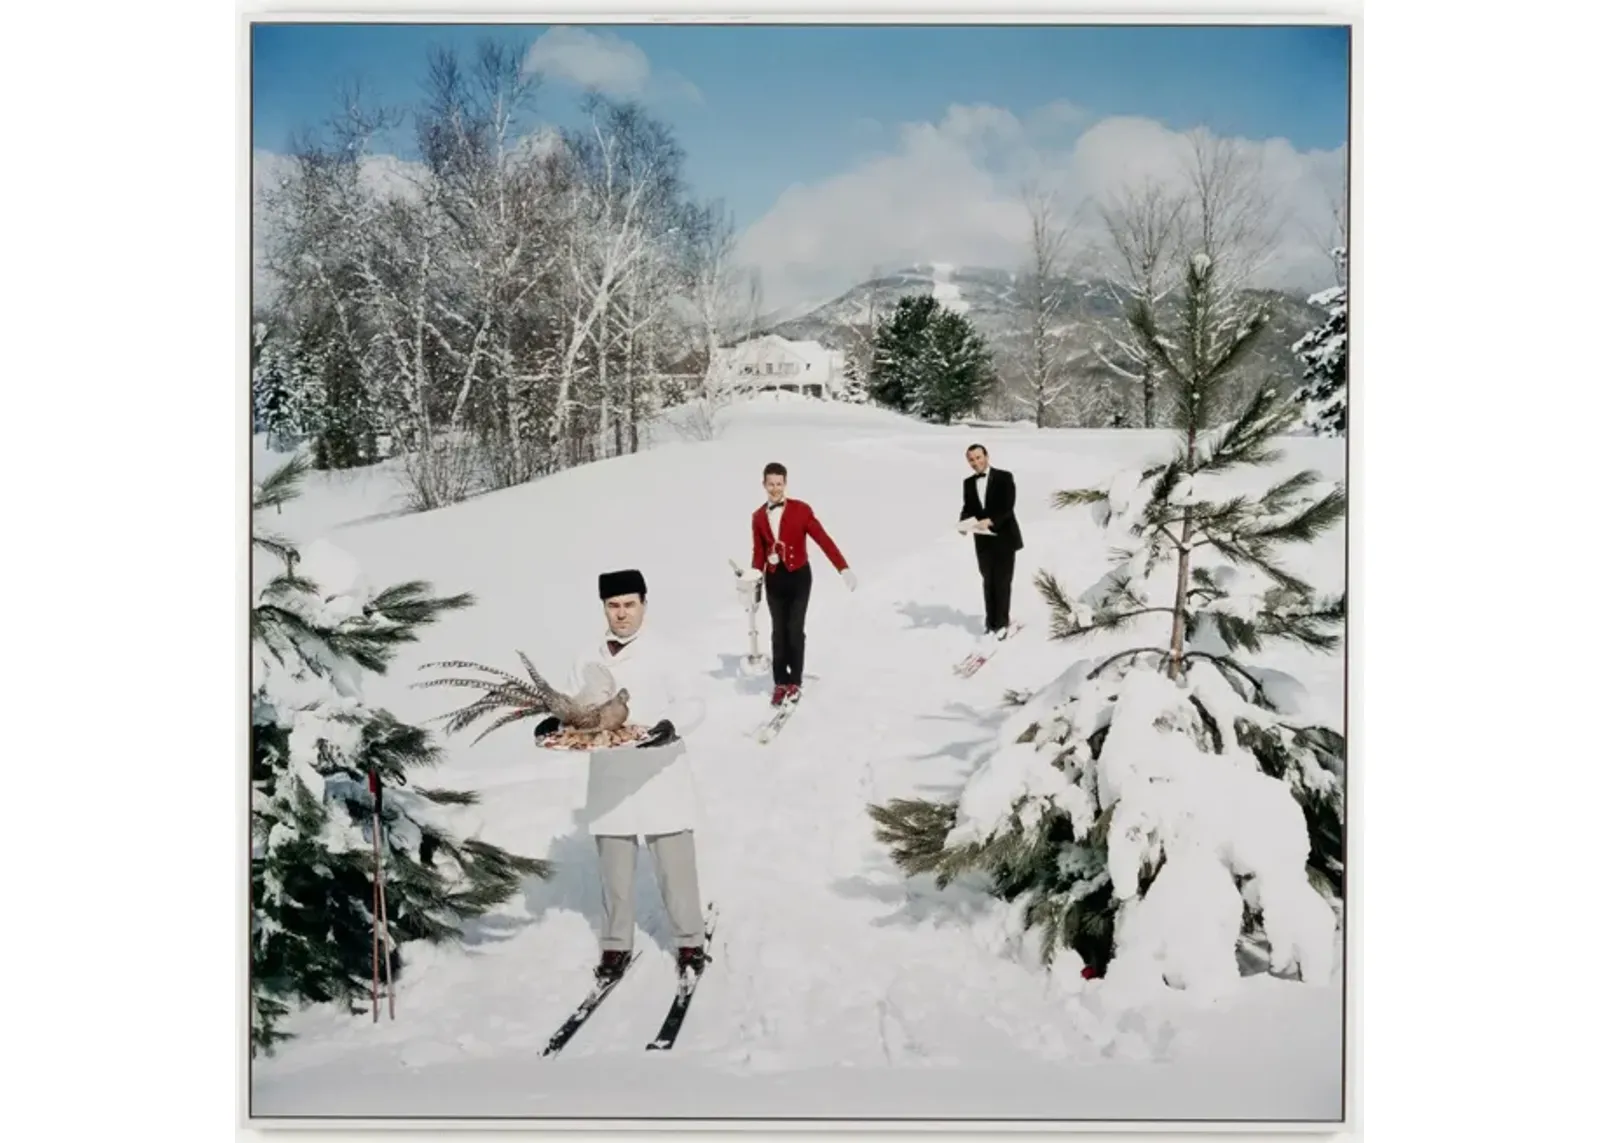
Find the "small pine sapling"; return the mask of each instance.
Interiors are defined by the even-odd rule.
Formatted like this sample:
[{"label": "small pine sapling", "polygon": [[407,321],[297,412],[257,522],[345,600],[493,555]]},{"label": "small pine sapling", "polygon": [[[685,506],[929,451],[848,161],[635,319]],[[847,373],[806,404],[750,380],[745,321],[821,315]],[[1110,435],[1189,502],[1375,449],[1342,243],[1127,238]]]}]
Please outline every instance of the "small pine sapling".
[{"label": "small pine sapling", "polygon": [[1207,259],[1198,255],[1190,264],[1178,329],[1161,331],[1147,307],[1136,304],[1130,322],[1178,389],[1177,445],[1167,462],[1120,474],[1107,487],[1060,492],[1057,507],[1089,506],[1099,526],[1117,533],[1111,572],[1078,599],[1044,571],[1035,582],[1051,607],[1053,639],[1102,647],[1029,701],[1027,726],[977,769],[955,802],[905,800],[870,809],[880,836],[907,874],[931,873],[943,884],[963,873],[983,874],[996,896],[1019,903],[1023,928],[1040,930],[1043,959],[1068,946],[1096,973],[1131,988],[1173,986],[1214,994],[1234,986],[1247,955],[1260,953],[1274,973],[1321,983],[1335,971],[1338,906],[1343,894],[1343,734],[1297,714],[1286,679],[1255,661],[1272,644],[1325,653],[1339,647],[1345,599],[1321,595],[1282,556],[1310,544],[1343,521],[1346,495],[1308,471],[1273,480],[1265,472],[1281,458],[1271,442],[1294,424],[1299,410],[1264,386],[1235,421],[1212,429],[1210,416],[1223,381],[1266,325],[1266,312],[1213,290]]},{"label": "small pine sapling", "polygon": [[[512,898],[527,877],[549,877],[551,866],[472,837],[458,841],[446,827],[445,808],[475,804],[475,793],[413,786],[414,772],[439,762],[441,752],[428,733],[363,700],[361,676],[386,672],[396,652],[445,613],[472,605],[471,595],[435,596],[427,583],[411,582],[373,592],[348,556],[323,541],[301,547],[278,535],[255,529],[251,544],[258,555],[283,565],[258,587],[251,613],[251,1050],[268,1052],[287,1037],[280,1024],[295,1006],[337,1002],[353,1012],[375,991],[374,929],[385,947],[388,987],[404,968],[397,951],[412,941],[447,942],[461,938],[464,924]],[[296,497],[307,463],[298,457],[257,486],[253,509],[276,508]],[[375,809],[381,804],[378,857],[374,858]],[[382,918],[374,907],[382,874]]]}]

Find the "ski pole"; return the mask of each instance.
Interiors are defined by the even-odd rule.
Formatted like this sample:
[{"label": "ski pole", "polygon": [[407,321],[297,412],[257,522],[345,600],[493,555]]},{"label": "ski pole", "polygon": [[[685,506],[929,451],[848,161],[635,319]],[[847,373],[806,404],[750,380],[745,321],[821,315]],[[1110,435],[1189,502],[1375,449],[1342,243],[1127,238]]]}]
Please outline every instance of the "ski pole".
[{"label": "ski pole", "polygon": [[[379,855],[378,822],[376,808],[376,798],[374,794],[372,823],[374,868],[372,913],[373,919],[372,956],[371,1005],[374,1024],[379,1021],[379,966],[380,916],[381,910],[378,871],[380,859]],[[375,789],[375,775],[369,771],[369,791]]]},{"label": "ski pole", "polygon": [[378,1000],[377,995],[379,943],[380,933],[383,952],[383,978],[391,1020],[395,1018],[395,1002],[392,975],[392,949],[389,941],[385,886],[383,878],[382,835],[382,790],[376,767],[369,770],[369,788],[373,796],[374,890],[375,901],[374,924],[374,1022],[378,1021]]}]

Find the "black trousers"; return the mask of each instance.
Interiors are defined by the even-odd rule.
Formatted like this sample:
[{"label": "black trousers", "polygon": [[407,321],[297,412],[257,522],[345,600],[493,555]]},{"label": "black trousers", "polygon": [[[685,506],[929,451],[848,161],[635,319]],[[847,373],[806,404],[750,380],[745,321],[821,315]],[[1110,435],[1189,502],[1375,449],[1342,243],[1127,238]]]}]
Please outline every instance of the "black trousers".
[{"label": "black trousers", "polygon": [[1002,631],[1010,625],[1010,608],[1016,553],[1010,545],[1000,540],[976,539],[975,543],[976,555],[982,581],[985,615],[985,632]]},{"label": "black trousers", "polygon": [[765,593],[772,625],[772,664],[774,683],[778,685],[802,684],[805,646],[805,621],[813,580],[809,564],[796,571],[790,571],[781,566],[766,573]]}]

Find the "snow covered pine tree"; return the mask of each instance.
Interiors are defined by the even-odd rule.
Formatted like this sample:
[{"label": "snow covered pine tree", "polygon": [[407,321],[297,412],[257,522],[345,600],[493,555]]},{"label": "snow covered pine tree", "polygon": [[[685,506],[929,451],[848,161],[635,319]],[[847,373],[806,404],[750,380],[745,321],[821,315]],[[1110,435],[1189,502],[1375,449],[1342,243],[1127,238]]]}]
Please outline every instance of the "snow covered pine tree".
[{"label": "snow covered pine tree", "polygon": [[1179,445],[1168,462],[1120,474],[1105,488],[1058,493],[1057,506],[1090,505],[1100,526],[1120,532],[1114,569],[1077,602],[1046,572],[1035,581],[1052,607],[1052,637],[1062,641],[1111,638],[1117,650],[1080,661],[1026,703],[1009,724],[1011,741],[977,769],[956,801],[901,800],[870,808],[879,834],[907,874],[933,873],[941,886],[967,871],[987,874],[993,894],[1013,903],[1015,921],[1047,965],[1062,945],[1081,956],[1086,973],[1141,993],[1169,986],[1217,996],[1235,985],[1253,954],[1278,975],[1325,983],[1335,971],[1342,882],[1344,743],[1342,733],[1297,717],[1294,681],[1250,660],[1269,643],[1283,640],[1317,652],[1338,647],[1345,599],[1324,597],[1280,561],[1276,548],[1309,543],[1344,518],[1345,492],[1306,471],[1273,482],[1264,469],[1278,459],[1270,440],[1293,425],[1300,409],[1263,386],[1236,421],[1211,430],[1207,417],[1222,381],[1266,325],[1266,312],[1213,294],[1207,259],[1198,255],[1189,268],[1179,330],[1163,335],[1149,310],[1135,307],[1135,327],[1179,391]]},{"label": "snow covered pine tree", "polygon": [[[409,770],[435,763],[440,753],[428,733],[362,701],[361,672],[384,673],[396,650],[446,611],[471,605],[471,596],[433,597],[426,583],[411,582],[372,592],[347,554],[320,541],[298,550],[283,539],[257,530],[252,546],[284,566],[258,587],[252,609],[251,816],[251,1050],[268,1052],[286,1036],[278,1026],[292,1004],[339,1002],[354,1011],[374,990],[374,917],[373,774],[380,781],[387,950],[418,940],[438,942],[460,936],[462,923],[512,897],[526,876],[548,877],[552,867],[475,839],[455,841],[442,826],[440,807],[474,804],[474,793],[409,786]],[[252,501],[255,512],[282,504],[296,496],[307,465],[300,456],[261,482]],[[398,974],[401,958],[392,951],[385,970]]]},{"label": "snow covered pine tree", "polygon": [[[1348,318],[1347,287],[1342,284],[1310,296],[1309,303],[1327,311],[1329,316],[1322,326],[1299,339],[1291,349],[1305,367],[1302,384],[1292,399],[1302,408],[1302,424],[1317,436],[1342,436],[1347,430],[1348,384]],[[1348,254],[1343,247],[1331,251],[1336,264],[1342,271]]]}]

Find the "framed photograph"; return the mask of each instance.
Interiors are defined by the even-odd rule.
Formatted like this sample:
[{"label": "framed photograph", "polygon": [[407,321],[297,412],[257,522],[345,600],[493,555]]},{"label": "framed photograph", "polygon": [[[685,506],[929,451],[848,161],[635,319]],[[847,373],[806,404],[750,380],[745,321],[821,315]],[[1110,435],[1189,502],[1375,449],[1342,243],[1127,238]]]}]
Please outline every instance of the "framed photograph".
[{"label": "framed photograph", "polygon": [[244,16],[249,165],[250,637],[242,865],[249,1125],[1026,1129],[1343,1130],[1354,1121],[1352,758],[1348,712],[1351,221],[1357,33],[1355,18],[729,17],[689,13],[554,20],[259,13]]}]

